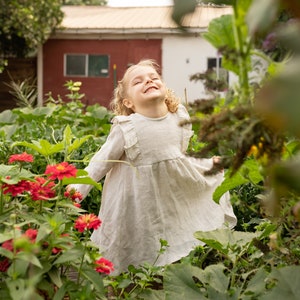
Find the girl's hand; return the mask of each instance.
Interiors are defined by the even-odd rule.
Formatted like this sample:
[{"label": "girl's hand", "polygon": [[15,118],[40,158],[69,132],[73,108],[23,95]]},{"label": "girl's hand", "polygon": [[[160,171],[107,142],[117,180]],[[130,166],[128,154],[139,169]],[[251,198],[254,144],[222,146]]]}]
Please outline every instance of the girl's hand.
[{"label": "girl's hand", "polygon": [[213,169],[217,169],[219,172],[223,172],[224,170],[223,166],[222,165],[221,157],[219,156],[213,156]]}]

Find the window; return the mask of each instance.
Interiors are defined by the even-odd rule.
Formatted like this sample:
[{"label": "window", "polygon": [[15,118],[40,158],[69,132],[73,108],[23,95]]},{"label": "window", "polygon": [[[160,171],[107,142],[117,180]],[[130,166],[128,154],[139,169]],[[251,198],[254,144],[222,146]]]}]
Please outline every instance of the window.
[{"label": "window", "polygon": [[65,54],[65,65],[64,72],[65,76],[91,77],[109,77],[109,59],[108,55],[86,54]]},{"label": "window", "polygon": [[210,74],[212,74],[210,76],[213,80],[214,78],[215,86],[214,90],[218,90],[220,91],[224,90],[228,87],[229,77],[228,71],[226,69],[222,68],[222,58],[218,57],[219,58],[208,58],[207,61],[207,69]]}]

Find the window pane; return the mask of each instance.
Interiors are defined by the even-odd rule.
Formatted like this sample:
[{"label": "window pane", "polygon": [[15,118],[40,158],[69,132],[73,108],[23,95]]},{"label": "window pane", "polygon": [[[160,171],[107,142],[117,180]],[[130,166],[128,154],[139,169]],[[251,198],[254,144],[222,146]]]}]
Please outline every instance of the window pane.
[{"label": "window pane", "polygon": [[108,56],[106,55],[89,55],[88,70],[88,76],[91,77],[108,77],[109,75],[109,65]]},{"label": "window pane", "polygon": [[81,55],[71,54],[73,55],[68,54],[67,56],[66,54],[66,75],[69,76],[86,76],[86,55]]}]

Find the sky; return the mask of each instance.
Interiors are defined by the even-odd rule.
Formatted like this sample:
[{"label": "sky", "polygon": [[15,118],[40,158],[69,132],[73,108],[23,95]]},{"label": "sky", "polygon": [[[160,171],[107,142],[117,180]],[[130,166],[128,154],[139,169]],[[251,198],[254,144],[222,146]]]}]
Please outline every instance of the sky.
[{"label": "sky", "polygon": [[129,6],[160,6],[173,5],[173,0],[108,0],[107,2],[109,6],[116,6],[120,7]]}]

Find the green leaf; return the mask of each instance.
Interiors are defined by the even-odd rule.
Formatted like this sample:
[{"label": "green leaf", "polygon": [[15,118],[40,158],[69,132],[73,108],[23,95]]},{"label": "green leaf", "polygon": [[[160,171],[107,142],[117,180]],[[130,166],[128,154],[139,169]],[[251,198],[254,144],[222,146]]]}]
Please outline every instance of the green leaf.
[{"label": "green leaf", "polygon": [[230,245],[238,245],[244,247],[251,242],[255,238],[259,237],[260,232],[253,233],[249,232],[245,232],[233,231],[229,229],[218,229],[206,232],[200,231],[195,232],[194,235],[195,237],[209,246],[221,252],[221,253],[228,254],[228,249]]},{"label": "green leaf", "polygon": [[300,266],[289,266],[277,269],[273,269],[269,277],[271,279],[276,279],[278,284],[265,295],[260,298],[262,300],[280,300],[284,299],[293,300],[299,300],[300,290],[300,284],[299,286],[300,279]]},{"label": "green leaf", "polygon": [[172,13],[172,18],[179,26],[183,26],[182,22],[181,22],[184,15],[190,13],[194,12],[197,2],[196,0],[184,0],[186,1],[178,0],[174,0],[173,12]]},{"label": "green leaf", "polygon": [[3,132],[6,138],[6,139],[10,139],[13,134],[15,133],[18,127],[16,124],[12,124],[14,125],[7,125],[1,126],[0,133]]},{"label": "green leaf", "polygon": [[20,142],[16,142],[12,144],[12,147],[18,146],[22,146],[27,147],[38,152],[39,153],[44,156],[47,157],[56,153],[57,153],[61,152],[64,148],[64,146],[63,142],[60,142],[56,144],[51,144],[46,140],[42,139],[38,141],[32,141],[32,143],[31,143],[24,141]]},{"label": "green leaf", "polygon": [[233,176],[229,176],[231,175],[230,170],[225,174],[225,178],[221,185],[217,187],[213,195],[213,200],[218,203],[222,195],[240,185],[250,182],[257,184],[265,179],[264,178],[261,173],[260,170],[260,166],[256,160],[252,159],[251,160],[247,160],[242,166],[239,171],[237,171]]},{"label": "green leaf", "polygon": [[79,169],[78,168],[76,177],[65,178],[62,180],[62,184],[64,185],[75,184],[85,184],[95,186],[98,190],[102,191],[102,187],[101,183],[99,183],[93,180],[91,177],[87,176],[88,173],[85,170]]},{"label": "green leaf", "polygon": [[[10,184],[15,184],[22,179],[27,179],[32,178],[36,175],[33,174],[29,171],[25,169],[21,169],[21,171],[20,172],[20,167],[17,165],[12,165],[10,166],[2,164],[0,166],[0,177],[1,181]],[[8,177],[9,176],[8,180],[6,177]]]},{"label": "green leaf", "polygon": [[[233,15],[224,15],[220,17],[212,20],[209,25],[207,32],[202,35],[204,39],[205,39],[217,49],[222,51],[223,55],[222,60],[222,67],[239,75],[239,68],[235,60],[237,55],[233,55],[237,50],[236,49],[233,27]],[[232,56],[235,58],[233,60]]]},{"label": "green leaf", "polygon": [[2,247],[0,247],[0,255],[4,256],[10,259],[11,260],[12,260],[14,256],[13,252],[6,249]]},{"label": "green leaf", "polygon": [[17,117],[11,110],[6,110],[0,113],[0,123],[5,124],[13,124],[15,121]]},{"label": "green leaf", "polygon": [[83,266],[82,269],[81,274],[92,283],[97,291],[104,297],[105,293],[104,292],[104,287],[103,280],[100,274],[90,267],[86,266]]},{"label": "green leaf", "polygon": [[66,146],[69,146],[71,143],[72,136],[72,132],[70,127],[68,124],[65,128],[63,136],[63,140]]},{"label": "green leaf", "polygon": [[261,294],[265,292],[265,284],[266,278],[268,274],[263,268],[259,268],[257,272],[249,281],[246,289],[243,293],[245,295],[251,295],[252,297],[252,299],[260,299]]},{"label": "green leaf", "polygon": [[233,34],[233,19],[232,15],[224,15],[220,17],[215,19],[214,19],[209,23],[208,32],[203,34],[203,37],[209,42],[217,49],[220,49],[225,47],[230,49],[234,49],[235,47],[235,42]]},{"label": "green leaf", "polygon": [[50,277],[52,282],[59,288],[61,287],[63,283],[61,277],[61,271],[59,269],[52,267],[52,268],[49,272],[48,270],[48,274]]},{"label": "green leaf", "polygon": [[61,264],[67,262],[73,262],[77,260],[78,258],[82,257],[83,254],[83,250],[78,248],[75,248],[68,250],[64,252],[55,260],[53,264],[55,265],[57,264]]},{"label": "green leaf", "polygon": [[183,300],[181,299],[198,300],[207,299],[201,292],[197,286],[193,278],[194,277],[198,278],[202,276],[203,271],[198,268],[188,264],[176,264],[167,266],[164,275],[164,287],[166,295],[166,300]]},{"label": "green leaf", "polygon": [[164,290],[159,290],[147,289],[143,291],[139,294],[139,295],[141,299],[146,300],[164,300],[166,299],[165,292]]},{"label": "green leaf", "polygon": [[[224,274],[225,266],[221,264],[218,264],[214,265],[210,265],[206,267],[203,273],[204,277],[204,279],[199,278],[202,282],[206,284],[208,289],[208,298],[211,299],[225,299],[226,297],[226,291],[228,290],[229,284],[229,277],[228,277]],[[211,294],[218,295],[218,298],[210,296]]]},{"label": "green leaf", "polygon": [[40,268],[42,268],[42,265],[37,257],[32,253],[22,252],[22,251],[17,253],[16,258],[30,263]]},{"label": "green leaf", "polygon": [[53,300],[60,300],[64,299],[64,297],[66,293],[67,289],[66,287],[68,283],[64,283],[56,292],[53,298]]},{"label": "green leaf", "polygon": [[93,137],[92,135],[87,135],[85,136],[84,137],[79,139],[75,139],[72,144],[70,144],[67,148],[68,154],[73,153],[71,152],[81,147],[81,145],[89,139]]},{"label": "green leaf", "polygon": [[26,288],[25,284],[25,280],[23,279],[16,279],[12,281],[7,281],[7,285],[10,292],[10,297],[11,295],[12,299],[24,299],[23,297],[25,293]]}]

